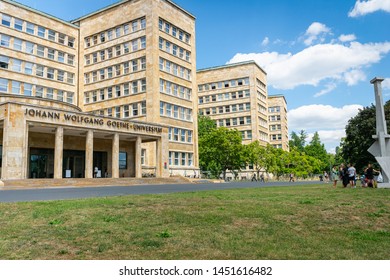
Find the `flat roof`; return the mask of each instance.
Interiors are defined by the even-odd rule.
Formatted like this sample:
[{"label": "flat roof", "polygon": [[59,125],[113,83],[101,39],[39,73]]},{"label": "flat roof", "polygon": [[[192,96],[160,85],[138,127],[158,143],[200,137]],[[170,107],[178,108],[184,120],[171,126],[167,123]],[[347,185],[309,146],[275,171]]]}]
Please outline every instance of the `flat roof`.
[{"label": "flat roof", "polygon": [[70,22],[59,18],[44,12],[38,10],[28,6],[12,0],[0,0],[2,1],[9,4],[25,9],[38,14],[46,17],[60,22],[69,26],[79,29],[80,28],[76,25]]},{"label": "flat roof", "polygon": [[287,104],[287,102],[285,96],[282,94],[275,94],[273,95],[268,95],[268,98],[283,98],[286,104]]},{"label": "flat roof", "polygon": [[[97,14],[113,8],[118,6],[122,4],[131,1],[135,1],[133,0],[121,0],[108,6],[102,8],[96,11],[90,13],[79,18],[72,20],[71,23],[73,23],[81,21],[89,17],[93,16]],[[182,12],[195,19],[195,16],[190,13],[172,1],[170,0],[162,0],[170,4],[176,8],[182,11]]]},{"label": "flat roof", "polygon": [[202,72],[204,72],[216,70],[227,68],[236,67],[240,66],[253,64],[257,66],[260,70],[266,74],[267,74],[266,71],[253,60],[249,60],[251,61],[245,61],[236,63],[232,63],[218,66],[210,67],[202,69],[197,70],[197,73]]}]

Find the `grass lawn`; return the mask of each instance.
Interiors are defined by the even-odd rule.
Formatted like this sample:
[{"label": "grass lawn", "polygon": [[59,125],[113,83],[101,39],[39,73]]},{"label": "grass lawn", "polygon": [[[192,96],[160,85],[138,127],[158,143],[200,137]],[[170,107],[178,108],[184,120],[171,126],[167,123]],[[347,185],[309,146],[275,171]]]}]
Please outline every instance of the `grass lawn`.
[{"label": "grass lawn", "polygon": [[340,187],[334,189],[328,184],[321,185],[261,188],[157,195],[130,196],[63,201],[20,203],[0,203],[0,259],[181,259],[363,259],[367,260],[390,259],[390,189],[344,189]]}]

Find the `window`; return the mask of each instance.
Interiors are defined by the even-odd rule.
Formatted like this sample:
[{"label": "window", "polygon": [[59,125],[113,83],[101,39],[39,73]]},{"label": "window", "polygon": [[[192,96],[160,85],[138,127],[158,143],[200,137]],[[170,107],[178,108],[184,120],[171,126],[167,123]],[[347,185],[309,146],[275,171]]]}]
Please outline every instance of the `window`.
[{"label": "window", "polygon": [[17,30],[22,31],[23,29],[23,20],[22,20],[15,18],[14,21],[14,28]]},{"label": "window", "polygon": [[68,54],[67,58],[67,62],[69,65],[73,65],[74,63],[74,56],[69,54]]},{"label": "window", "polygon": [[65,59],[64,56],[66,55],[62,52],[58,52],[58,57],[57,58],[58,62],[60,62],[64,63]]},{"label": "window", "polygon": [[92,55],[93,59],[93,63],[97,63],[97,53],[93,53]]},{"label": "window", "polygon": [[72,73],[67,72],[67,83],[72,84],[74,83],[74,74]]},{"label": "window", "polygon": [[23,41],[21,39],[15,38],[14,37],[14,42],[13,46],[14,50],[22,51],[22,45]]},{"label": "window", "polygon": [[105,33],[104,32],[100,34],[100,42],[103,43],[106,41]]},{"label": "window", "polygon": [[30,34],[34,34],[35,32],[34,33],[35,26],[34,24],[27,22],[26,27],[26,32]]},{"label": "window", "polygon": [[146,161],[145,163],[146,155],[146,149],[141,149],[141,165],[145,165]]},{"label": "window", "polygon": [[146,37],[141,37],[141,49],[145,49],[146,47]]},{"label": "window", "polygon": [[20,94],[20,89],[21,83],[16,81],[12,81],[12,93],[15,94]]},{"label": "window", "polygon": [[124,95],[127,96],[129,95],[129,85],[130,84],[126,83],[123,85],[124,89]]},{"label": "window", "polygon": [[42,38],[45,38],[46,29],[44,27],[40,26],[38,26],[38,36]]},{"label": "window", "polygon": [[43,87],[41,86],[36,86],[36,90],[35,95],[37,97],[41,97],[39,98],[43,97]]},{"label": "window", "polygon": [[137,94],[138,92],[138,81],[133,81],[132,84],[132,94]]},{"label": "window", "polygon": [[8,80],[6,79],[0,78],[0,92],[8,92]]},{"label": "window", "polygon": [[64,80],[65,72],[60,70],[58,70],[57,75],[57,81],[63,82]]},{"label": "window", "polygon": [[113,74],[113,68],[112,67],[108,67],[107,70],[108,71],[107,76],[108,78],[112,78]]},{"label": "window", "polygon": [[112,58],[113,56],[113,52],[112,48],[108,48],[107,51],[107,55],[108,59]]},{"label": "window", "polygon": [[54,79],[54,69],[52,68],[48,68],[47,71],[47,78],[50,79]]},{"label": "window", "polygon": [[119,152],[119,169],[127,169],[127,153],[125,152]]},{"label": "window", "polygon": [[100,72],[100,80],[104,80],[105,78],[105,71],[106,70],[102,69],[98,72]]},{"label": "window", "polygon": [[116,56],[120,56],[121,54],[121,46],[119,45],[120,46],[116,46]]},{"label": "window", "polygon": [[141,59],[141,69],[144,70],[146,69],[146,59],[147,58],[143,57]]},{"label": "window", "polygon": [[124,53],[129,53],[130,49],[129,48],[129,43],[124,43],[123,47],[124,45]]},{"label": "window", "polygon": [[188,143],[192,143],[192,131],[188,131],[187,134],[187,141]]},{"label": "window", "polygon": [[43,77],[44,75],[44,66],[38,65],[36,67],[36,75],[40,77]]},{"label": "window", "polygon": [[0,54],[0,68],[4,69],[8,69],[9,67],[9,58],[4,56],[1,56]]},{"label": "window", "polygon": [[112,117],[112,108],[108,108],[107,111],[107,115],[110,117]]},{"label": "window", "polygon": [[67,102],[72,104],[73,102],[74,93],[72,92],[67,92]]},{"label": "window", "polygon": [[24,86],[24,95],[27,96],[32,96],[32,91],[33,85],[31,84],[25,83]]},{"label": "window", "polygon": [[58,38],[58,42],[61,44],[65,45],[65,41],[66,35],[59,33]]},{"label": "window", "polygon": [[115,89],[116,97],[120,97],[121,95],[121,86],[117,85],[116,87],[115,85]]},{"label": "window", "polygon": [[181,142],[185,142],[186,138],[186,130],[182,129],[181,131],[181,135],[180,140]]},{"label": "window", "polygon": [[138,71],[138,61],[137,60],[133,60],[132,63],[132,71],[134,72]]},{"label": "window", "polygon": [[49,47],[48,52],[48,58],[54,60],[55,56],[55,50],[54,49],[50,49]]},{"label": "window", "polygon": [[2,34],[1,33],[1,38],[0,45],[2,46],[9,47],[10,41],[10,36],[9,36]]},{"label": "window", "polygon": [[131,42],[132,46],[132,50],[133,52],[138,50],[138,39],[133,40]]},{"label": "window", "polygon": [[116,76],[120,76],[121,74],[121,66],[119,65],[115,65],[115,70]]},{"label": "window", "polygon": [[116,38],[119,38],[121,35],[121,27],[117,27],[115,30],[116,36]]},{"label": "window", "polygon": [[86,47],[90,47],[91,45],[91,43],[90,38],[85,38],[85,43]]},{"label": "window", "polygon": [[132,32],[134,32],[138,30],[138,21],[133,21],[132,24]]},{"label": "window", "polygon": [[84,100],[87,105],[90,101],[90,97],[89,92],[88,92],[84,94]]},{"label": "window", "polygon": [[100,89],[100,100],[104,100],[105,98],[105,90],[104,89]]},{"label": "window", "polygon": [[41,57],[44,57],[44,50],[45,50],[44,46],[38,45],[37,48],[37,55]]},{"label": "window", "polygon": [[2,25],[10,27],[11,25],[11,17],[7,15],[3,14],[2,17]]},{"label": "window", "polygon": [[107,90],[107,98],[110,99],[112,98],[112,87],[108,87]]},{"label": "window", "polygon": [[134,116],[138,116],[138,104],[136,103],[132,105],[132,115]]},{"label": "window", "polygon": [[105,51],[103,50],[101,51],[100,52],[100,61],[104,61],[105,59]]},{"label": "window", "polygon": [[33,73],[33,63],[27,62],[25,62],[24,73],[30,75],[34,74]]},{"label": "window", "polygon": [[112,40],[113,38],[113,30],[108,30],[107,33],[107,40]]},{"label": "window", "polygon": [[129,72],[129,62],[126,62],[122,65],[124,65],[124,74],[128,74]]},{"label": "window", "polygon": [[179,152],[175,152],[174,155],[174,165],[179,165]]},{"label": "window", "polygon": [[129,34],[130,28],[129,29],[129,24],[125,24],[124,27],[124,35],[125,35]]},{"label": "window", "polygon": [[116,118],[120,118],[121,116],[121,107],[117,106],[119,107],[115,107],[115,116]]},{"label": "window", "polygon": [[141,113],[142,115],[146,115],[147,110],[146,107],[146,101],[142,101],[141,104]]},{"label": "window", "polygon": [[26,53],[33,54],[34,52],[34,44],[30,42],[26,42]]},{"label": "window", "polygon": [[17,59],[13,59],[12,68],[12,70],[17,72],[21,72],[21,67],[22,61]]},{"label": "window", "polygon": [[129,113],[129,105],[125,105],[124,108],[124,118],[128,118],[130,116]]},{"label": "window", "polygon": [[59,101],[63,101],[64,96],[64,92],[62,90],[58,90],[57,93],[57,100]]},{"label": "window", "polygon": [[181,153],[181,165],[184,166],[186,165],[186,153]]}]

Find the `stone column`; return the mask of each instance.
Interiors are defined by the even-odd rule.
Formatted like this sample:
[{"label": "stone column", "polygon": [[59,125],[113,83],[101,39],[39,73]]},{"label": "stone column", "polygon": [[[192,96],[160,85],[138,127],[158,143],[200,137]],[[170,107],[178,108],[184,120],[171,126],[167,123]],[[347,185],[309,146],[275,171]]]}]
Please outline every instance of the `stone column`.
[{"label": "stone column", "polygon": [[63,130],[64,132],[63,127],[57,127],[55,135],[55,145],[54,164],[54,177],[55,179],[59,179],[63,178]]},{"label": "stone column", "polygon": [[162,177],[162,142],[160,138],[156,141],[156,177]]},{"label": "stone column", "polygon": [[112,178],[119,178],[119,134],[117,133],[115,133],[113,137],[112,146]]},{"label": "stone column", "polygon": [[93,133],[92,129],[87,131],[86,140],[85,160],[85,178],[93,178],[93,137]]},{"label": "stone column", "polygon": [[142,138],[139,136],[138,135],[135,144],[135,177],[138,178],[142,178],[142,166],[141,162],[142,146],[141,148]]}]

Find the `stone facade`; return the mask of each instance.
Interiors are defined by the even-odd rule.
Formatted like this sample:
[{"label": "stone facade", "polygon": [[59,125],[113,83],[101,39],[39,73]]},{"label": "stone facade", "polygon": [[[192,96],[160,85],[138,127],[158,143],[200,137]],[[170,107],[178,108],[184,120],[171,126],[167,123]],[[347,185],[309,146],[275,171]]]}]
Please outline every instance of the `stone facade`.
[{"label": "stone facade", "polygon": [[286,151],[289,151],[289,134],[288,130],[287,107],[287,103],[285,97],[282,95],[272,95],[274,96],[269,96],[268,101],[269,124],[270,138],[270,144],[276,148],[280,148]]},{"label": "stone facade", "polygon": [[246,62],[199,70],[197,74],[199,106],[199,114],[207,116],[216,121],[218,127],[223,126],[239,130],[242,133],[243,143],[248,144],[257,140],[265,146],[269,143],[268,106],[268,101],[266,73],[263,69],[254,62]]},{"label": "stone facade", "polygon": [[[174,174],[192,174],[198,171],[197,106],[196,77],[195,18],[190,14],[169,0],[136,0],[122,1],[71,22],[64,21],[9,0],[0,0],[0,121],[2,125],[2,179],[32,178],[38,175],[32,171],[31,164],[36,165],[35,158],[45,157],[45,171],[40,176],[60,178],[77,169],[77,174],[71,174],[72,177],[92,177],[98,160],[100,173],[107,173],[113,177],[139,177],[148,172],[164,177]],[[76,121],[67,122],[24,113],[29,107],[34,112],[50,112],[56,116],[71,114]],[[117,123],[119,127],[108,127],[107,123]],[[86,119],[95,120],[100,123],[86,123]],[[78,167],[74,161],[82,159]]]}]

